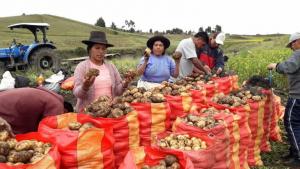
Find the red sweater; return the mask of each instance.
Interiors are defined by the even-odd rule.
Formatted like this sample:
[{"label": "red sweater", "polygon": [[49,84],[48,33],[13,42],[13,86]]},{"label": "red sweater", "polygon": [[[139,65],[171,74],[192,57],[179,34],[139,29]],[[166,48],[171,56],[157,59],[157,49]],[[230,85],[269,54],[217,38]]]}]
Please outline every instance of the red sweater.
[{"label": "red sweater", "polygon": [[43,88],[18,88],[16,89],[11,89],[6,91],[0,92],[0,116],[8,122],[11,126],[14,133],[15,134],[37,131],[38,125],[42,118],[53,115],[62,114],[64,111],[63,101],[63,97],[53,92]]}]

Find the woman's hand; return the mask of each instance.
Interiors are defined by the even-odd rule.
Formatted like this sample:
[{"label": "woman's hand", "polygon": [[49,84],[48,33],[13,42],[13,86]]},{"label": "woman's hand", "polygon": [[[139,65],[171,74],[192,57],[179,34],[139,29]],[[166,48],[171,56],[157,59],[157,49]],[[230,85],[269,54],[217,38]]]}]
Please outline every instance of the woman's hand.
[{"label": "woman's hand", "polygon": [[182,56],[182,53],[181,53],[177,51],[175,52],[174,52],[172,56],[175,62],[178,63],[179,63]]},{"label": "woman's hand", "polygon": [[206,73],[207,74],[211,74],[211,70],[209,66],[207,65],[206,65],[203,67]]},{"label": "woman's hand", "polygon": [[83,90],[88,91],[90,87],[91,86],[92,86],[95,80],[96,76],[86,76],[84,77],[83,86]]},{"label": "woman's hand", "polygon": [[271,70],[275,70],[277,65],[277,63],[270,63],[267,67],[267,69]]},{"label": "woman's hand", "polygon": [[12,129],[10,125],[7,121],[0,117],[0,126],[1,130],[5,130],[9,132],[8,133],[10,134],[10,136],[14,137],[14,135]]},{"label": "woman's hand", "polygon": [[220,67],[219,67],[216,72],[217,76],[218,75],[224,70]]},{"label": "woman's hand", "polygon": [[145,62],[148,61],[149,58],[151,53],[151,49],[150,48],[146,48],[144,52],[144,53]]},{"label": "woman's hand", "polygon": [[135,77],[133,77],[129,76],[131,77],[126,77],[124,81],[123,82],[123,88],[127,88],[129,84],[134,78]]}]

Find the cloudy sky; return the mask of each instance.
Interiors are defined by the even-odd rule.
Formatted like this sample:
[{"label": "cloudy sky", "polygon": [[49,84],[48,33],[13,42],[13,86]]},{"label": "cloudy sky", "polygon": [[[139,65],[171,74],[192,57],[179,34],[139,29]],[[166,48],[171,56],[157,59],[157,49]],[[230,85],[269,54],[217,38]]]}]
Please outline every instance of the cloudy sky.
[{"label": "cloudy sky", "polygon": [[130,19],[134,21],[138,30],[149,31],[150,28],[161,31],[178,27],[185,30],[190,30],[197,31],[200,26],[213,26],[217,24],[221,25],[224,31],[228,33],[245,34],[291,33],[300,31],[299,13],[300,9],[300,0],[72,0],[1,0],[1,4],[0,17],[21,15],[22,13],[29,14],[48,14],[61,16],[87,23],[94,24],[100,16],[104,18],[107,26],[111,26],[111,22],[115,22],[118,27],[124,25],[126,19]]}]

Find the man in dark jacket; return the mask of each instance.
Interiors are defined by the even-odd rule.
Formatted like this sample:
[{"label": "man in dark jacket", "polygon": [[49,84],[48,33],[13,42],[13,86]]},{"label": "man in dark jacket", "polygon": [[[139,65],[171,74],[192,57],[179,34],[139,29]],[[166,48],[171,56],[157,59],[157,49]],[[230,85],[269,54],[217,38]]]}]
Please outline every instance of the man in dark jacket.
[{"label": "man in dark jacket", "polygon": [[[209,43],[204,47],[197,51],[197,54],[200,61],[205,65],[204,67],[210,70],[214,70],[216,74],[220,74],[224,69],[224,57],[223,52],[219,47],[219,46],[224,44],[225,38],[225,34],[223,33],[212,33],[209,39]],[[196,68],[194,72],[198,72]]]},{"label": "man in dark jacket", "polygon": [[272,69],[279,73],[287,75],[289,84],[289,96],[285,111],[284,118],[284,125],[287,132],[290,145],[290,154],[283,159],[287,160],[285,163],[286,165],[291,166],[300,167],[300,33],[292,34],[287,45],[287,47],[292,49],[294,51],[291,57],[285,61],[280,63],[272,63],[268,65],[268,69]]},{"label": "man in dark jacket", "polygon": [[0,123],[5,123],[9,130],[11,125],[12,133],[17,134],[35,131],[37,130],[39,122],[45,117],[53,115],[56,115],[64,113],[64,101],[63,97],[53,92],[43,88],[39,87],[40,88],[25,88],[11,89],[6,91],[0,92]]}]

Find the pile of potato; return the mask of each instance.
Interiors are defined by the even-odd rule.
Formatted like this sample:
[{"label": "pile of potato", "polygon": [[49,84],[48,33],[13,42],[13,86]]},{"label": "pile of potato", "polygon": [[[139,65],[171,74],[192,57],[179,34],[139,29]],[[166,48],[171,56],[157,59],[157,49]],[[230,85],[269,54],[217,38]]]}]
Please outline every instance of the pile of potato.
[{"label": "pile of potato", "polygon": [[158,165],[154,166],[145,165],[140,169],[180,169],[180,165],[176,156],[172,155],[168,155],[163,159],[165,160],[160,160]]},{"label": "pile of potato", "polygon": [[213,128],[218,125],[222,123],[223,122],[219,120],[215,120],[212,116],[209,115],[205,117],[201,116],[194,115],[190,114],[189,114],[185,117],[181,118],[183,122],[187,124],[188,125],[193,126],[206,130]]},{"label": "pile of potato", "polygon": [[209,114],[207,115],[212,116],[218,114],[222,112],[223,113],[229,114],[231,112],[227,109],[223,110],[219,110],[213,107],[208,107],[210,108],[205,108],[201,109],[200,113]]},{"label": "pile of potato", "polygon": [[114,104],[112,101],[109,97],[105,96],[102,96],[97,99],[97,100],[86,107],[84,111],[85,113],[93,116],[94,117],[99,117],[116,118],[120,117],[129,113],[133,111],[129,104],[124,103],[119,99],[115,99],[117,100]]},{"label": "pile of potato", "polygon": [[192,89],[199,90],[200,88],[196,85],[189,84],[183,85],[179,85],[178,83],[182,80],[180,80],[174,83],[170,83],[165,81],[161,83],[161,85],[157,87],[152,89],[152,92],[155,93],[162,93],[164,95],[181,96],[188,96],[190,95],[189,90]]},{"label": "pile of potato", "polygon": [[3,129],[0,133],[0,162],[2,163],[6,163],[10,165],[17,165],[30,163],[34,163],[40,160],[49,152],[51,148],[51,144],[49,143],[45,143],[35,140],[23,140],[18,142],[17,140],[9,136],[9,135],[8,131],[4,130]]},{"label": "pile of potato", "polygon": [[213,96],[212,101],[218,103],[218,104],[222,104],[226,106],[230,106],[235,107],[243,105],[246,105],[247,103],[248,98],[246,97],[242,98],[232,95],[224,95],[223,93],[219,93],[221,94],[217,94],[214,98]]},{"label": "pile of potato", "polygon": [[162,94],[158,91],[153,91],[155,90],[150,91],[146,91],[146,89],[144,88],[138,88],[135,86],[130,86],[123,94],[121,98],[121,102],[130,103],[137,103],[135,102],[144,103],[148,103],[146,102],[153,103],[158,103],[165,102],[165,99],[163,94]]},{"label": "pile of potato", "polygon": [[263,99],[264,97],[264,95],[260,93],[256,92],[252,92],[249,90],[242,90],[244,89],[237,91],[233,91],[232,93],[228,95],[224,95],[223,93],[219,94],[214,97],[213,97],[212,101],[223,105],[237,107],[237,106],[246,105],[248,99],[251,99],[255,101],[259,101]]},{"label": "pile of potato", "polygon": [[170,135],[158,141],[158,146],[162,147],[163,148],[167,148],[183,150],[188,151],[195,151],[208,148],[207,147],[206,142],[201,140],[201,139],[194,137],[190,137],[189,135],[185,134],[176,135],[174,134],[170,134]]},{"label": "pile of potato", "polygon": [[69,130],[73,130],[82,132],[90,128],[96,127],[91,123],[89,122],[83,124],[79,122],[72,122],[68,124],[68,128]]},{"label": "pile of potato", "polygon": [[175,82],[176,84],[185,86],[188,85],[197,86],[197,85],[206,83],[207,84],[212,84],[215,82],[211,81],[212,76],[213,77],[216,77],[216,75],[210,76],[202,74],[197,73],[193,73],[192,75],[185,77],[184,78],[179,80]]}]

